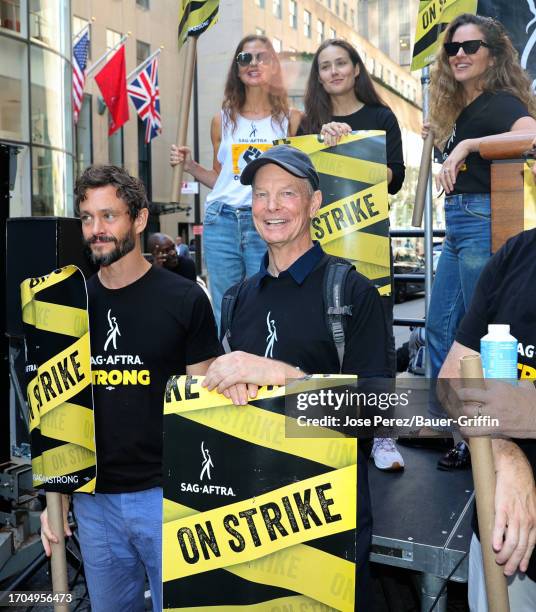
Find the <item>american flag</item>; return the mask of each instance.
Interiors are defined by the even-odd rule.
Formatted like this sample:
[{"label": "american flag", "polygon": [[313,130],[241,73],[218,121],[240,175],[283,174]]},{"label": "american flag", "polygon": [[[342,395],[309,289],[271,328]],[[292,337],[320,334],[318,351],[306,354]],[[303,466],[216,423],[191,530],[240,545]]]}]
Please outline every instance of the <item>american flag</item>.
[{"label": "american flag", "polygon": [[145,124],[145,143],[148,143],[161,132],[160,102],[159,98],[158,77],[158,58],[156,55],[128,86],[127,90],[140,118]]},{"label": "american flag", "polygon": [[85,72],[87,64],[89,41],[89,28],[87,28],[82,36],[79,37],[73,48],[73,111],[75,124],[77,123],[81,107],[82,107],[84,86],[86,77]]}]

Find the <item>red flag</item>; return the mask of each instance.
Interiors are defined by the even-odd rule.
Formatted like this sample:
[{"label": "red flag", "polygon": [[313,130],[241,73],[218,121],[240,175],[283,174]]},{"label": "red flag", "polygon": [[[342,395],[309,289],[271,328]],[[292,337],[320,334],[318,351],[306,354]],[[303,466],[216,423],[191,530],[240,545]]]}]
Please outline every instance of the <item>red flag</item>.
[{"label": "red flag", "polygon": [[125,123],[129,120],[128,100],[126,80],[126,68],[124,44],[105,65],[95,77],[97,83],[111,116],[108,134],[110,136]]}]

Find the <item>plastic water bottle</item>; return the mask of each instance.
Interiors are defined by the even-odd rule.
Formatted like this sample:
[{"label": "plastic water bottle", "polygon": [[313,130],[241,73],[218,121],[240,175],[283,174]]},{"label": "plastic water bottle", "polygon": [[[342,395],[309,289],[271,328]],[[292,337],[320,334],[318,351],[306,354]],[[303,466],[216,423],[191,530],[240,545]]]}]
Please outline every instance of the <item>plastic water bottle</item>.
[{"label": "plastic water bottle", "polygon": [[504,324],[488,324],[488,334],[481,339],[480,351],[481,355],[484,378],[492,378],[509,379],[513,381],[517,381],[517,339],[510,334],[510,325]]}]

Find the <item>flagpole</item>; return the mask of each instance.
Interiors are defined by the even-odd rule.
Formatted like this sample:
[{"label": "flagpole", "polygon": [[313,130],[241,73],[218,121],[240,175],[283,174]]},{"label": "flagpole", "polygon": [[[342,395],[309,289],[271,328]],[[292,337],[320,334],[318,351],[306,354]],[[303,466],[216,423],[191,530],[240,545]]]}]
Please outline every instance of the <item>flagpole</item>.
[{"label": "flagpole", "polygon": [[86,68],[86,77],[90,75],[109,55],[120,47],[127,39],[131,33],[129,32],[124,35],[116,45],[107,51],[97,60],[88,68]]},{"label": "flagpole", "polygon": [[163,47],[164,46],[162,46],[154,52],[132,71],[127,75],[126,79],[127,83],[134,75],[139,73],[154,57],[160,54]]},{"label": "flagpole", "polygon": [[[189,36],[185,42],[186,52],[184,75],[181,92],[179,108],[179,118],[176,145],[183,146],[187,144],[187,138],[188,124],[194,69],[196,58],[197,36]],[[177,164],[173,169],[173,173],[170,202],[178,204],[180,200],[180,189],[182,181],[183,171],[183,164]]]}]

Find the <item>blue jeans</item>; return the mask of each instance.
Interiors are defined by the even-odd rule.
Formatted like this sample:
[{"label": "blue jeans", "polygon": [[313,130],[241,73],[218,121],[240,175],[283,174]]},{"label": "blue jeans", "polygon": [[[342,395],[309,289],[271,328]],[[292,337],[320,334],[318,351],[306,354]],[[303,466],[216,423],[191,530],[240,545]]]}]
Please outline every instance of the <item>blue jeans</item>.
[{"label": "blue jeans", "polygon": [[108,612],[112,610],[126,610],[136,612],[144,610],[145,574],[148,576],[154,612],[160,612],[162,608],[162,513],[163,496],[162,488],[158,487],[143,491],[120,494],[74,494],[74,507],[92,612]]},{"label": "blue jeans", "polygon": [[267,249],[266,244],[259,236],[253,224],[251,207],[236,208],[219,201],[210,204],[206,210],[204,222],[204,253],[209,279],[209,286],[216,320],[219,329],[220,322],[222,298],[227,289],[247,277],[251,276],[259,271],[261,260]]},{"label": "blue jeans", "polygon": [[[445,203],[446,236],[434,279],[430,305],[426,323],[426,336],[432,371],[432,377],[436,378],[454,340],[457,329],[470,304],[475,287],[481,272],[490,257],[491,249],[491,231],[490,226],[491,210],[489,194],[461,194],[447,197]],[[433,402],[429,409],[433,416],[444,416],[444,412],[439,405]]]}]

